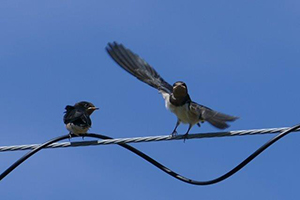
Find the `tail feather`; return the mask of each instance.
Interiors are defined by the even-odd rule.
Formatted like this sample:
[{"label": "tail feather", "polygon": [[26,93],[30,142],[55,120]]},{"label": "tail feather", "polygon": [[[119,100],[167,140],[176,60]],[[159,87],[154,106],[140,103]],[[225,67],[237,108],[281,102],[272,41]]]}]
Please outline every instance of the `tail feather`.
[{"label": "tail feather", "polygon": [[238,119],[238,117],[232,116],[215,111],[205,106],[198,104],[194,102],[191,102],[190,106],[190,110],[196,114],[197,115],[198,115],[201,120],[207,121],[212,125],[220,129],[224,129],[229,127],[229,125],[227,123],[227,122],[234,121],[237,119]]},{"label": "tail feather", "polygon": [[232,116],[215,111],[210,109],[206,109],[203,113],[203,118],[207,121],[212,125],[220,129],[224,129],[229,127],[229,126],[226,122],[230,121],[234,121],[239,118],[238,117]]},{"label": "tail feather", "polygon": [[209,122],[209,123],[217,128],[221,129],[225,129],[229,127],[229,125],[224,121],[219,120],[215,118],[210,118],[206,120]]}]

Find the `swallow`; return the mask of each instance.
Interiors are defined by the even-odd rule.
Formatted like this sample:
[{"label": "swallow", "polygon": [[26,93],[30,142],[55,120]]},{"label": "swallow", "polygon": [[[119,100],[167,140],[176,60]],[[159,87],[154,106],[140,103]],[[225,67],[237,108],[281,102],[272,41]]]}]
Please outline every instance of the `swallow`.
[{"label": "swallow", "polygon": [[65,108],[65,114],[63,118],[63,120],[66,125],[66,127],[69,132],[70,138],[72,133],[73,134],[78,135],[87,133],[92,124],[92,122],[90,118],[90,116],[94,111],[100,109],[96,107],[92,104],[92,103],[84,101],[83,101],[76,103],[74,106],[68,105]]},{"label": "swallow", "polygon": [[183,81],[178,81],[171,85],[167,82],[158,74],[156,70],[143,59],[129,49],[125,48],[122,44],[115,43],[108,43],[106,50],[113,60],[126,71],[141,81],[158,90],[162,95],[165,101],[165,107],[177,116],[177,121],[174,129],[171,134],[173,136],[177,136],[177,128],[181,123],[190,125],[189,126],[187,131],[184,135],[184,139],[186,139],[191,128],[196,124],[200,127],[200,123],[204,123],[206,121],[215,127],[219,129],[224,129],[230,126],[226,122],[235,121],[239,117],[232,116],[215,111],[205,106],[199,104],[191,100],[188,91],[187,85]]}]

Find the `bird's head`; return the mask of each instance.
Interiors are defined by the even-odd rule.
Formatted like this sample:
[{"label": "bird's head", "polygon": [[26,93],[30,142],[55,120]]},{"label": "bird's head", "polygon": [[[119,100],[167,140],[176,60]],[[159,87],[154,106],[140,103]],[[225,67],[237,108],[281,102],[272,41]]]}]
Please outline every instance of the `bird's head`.
[{"label": "bird's head", "polygon": [[173,86],[173,94],[175,98],[177,98],[184,97],[188,95],[188,91],[187,87],[185,83],[181,81],[178,81],[174,83]]},{"label": "bird's head", "polygon": [[77,103],[73,106],[76,108],[81,108],[85,109],[86,113],[89,115],[91,115],[94,111],[100,109],[96,107],[91,103],[86,101],[82,101]]}]

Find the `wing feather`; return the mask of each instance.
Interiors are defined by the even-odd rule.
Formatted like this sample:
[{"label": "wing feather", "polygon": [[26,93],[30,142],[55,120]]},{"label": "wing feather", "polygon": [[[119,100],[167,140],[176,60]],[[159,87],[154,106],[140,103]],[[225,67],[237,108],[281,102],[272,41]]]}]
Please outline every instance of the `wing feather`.
[{"label": "wing feather", "polygon": [[106,49],[108,53],[112,58],[116,62],[126,71],[140,80],[145,83],[159,90],[161,90],[168,93],[172,93],[172,86],[168,83],[158,74],[154,68],[149,65],[146,61],[130,50],[126,48],[121,44],[115,42],[113,43],[108,43],[108,45]]},{"label": "wing feather", "polygon": [[67,106],[66,108],[66,114],[64,115],[64,119],[63,119],[65,124],[72,123],[78,126],[85,127],[90,127],[92,123],[90,117],[86,114],[84,110],[79,109],[72,107],[74,108],[69,108],[73,106],[71,106],[67,109]]}]

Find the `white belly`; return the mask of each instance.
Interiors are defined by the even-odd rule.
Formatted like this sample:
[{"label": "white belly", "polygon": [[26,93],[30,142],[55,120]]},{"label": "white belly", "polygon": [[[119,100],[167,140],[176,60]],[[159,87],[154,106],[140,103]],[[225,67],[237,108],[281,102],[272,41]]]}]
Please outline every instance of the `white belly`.
[{"label": "white belly", "polygon": [[168,94],[164,94],[163,96],[165,100],[165,105],[167,109],[168,109],[175,114],[180,121],[185,124],[189,124],[193,125],[199,122],[200,121],[199,118],[190,112],[187,104],[186,104],[182,106],[175,106],[170,103],[169,99],[170,95]]},{"label": "white belly", "polygon": [[89,130],[89,127],[84,128],[79,126],[77,126],[72,123],[68,123],[66,126],[67,130],[68,130],[72,133],[76,135],[80,134],[85,133]]}]

